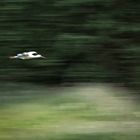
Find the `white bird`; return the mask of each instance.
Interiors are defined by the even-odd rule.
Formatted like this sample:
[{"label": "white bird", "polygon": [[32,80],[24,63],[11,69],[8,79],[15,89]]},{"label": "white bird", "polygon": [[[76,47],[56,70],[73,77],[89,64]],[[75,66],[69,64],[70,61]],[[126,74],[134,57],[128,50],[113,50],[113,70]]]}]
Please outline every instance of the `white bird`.
[{"label": "white bird", "polygon": [[26,59],[30,59],[41,58],[45,58],[45,57],[39,54],[35,51],[28,51],[30,52],[26,52],[20,53],[14,56],[10,56],[11,59],[24,59],[22,60]]}]

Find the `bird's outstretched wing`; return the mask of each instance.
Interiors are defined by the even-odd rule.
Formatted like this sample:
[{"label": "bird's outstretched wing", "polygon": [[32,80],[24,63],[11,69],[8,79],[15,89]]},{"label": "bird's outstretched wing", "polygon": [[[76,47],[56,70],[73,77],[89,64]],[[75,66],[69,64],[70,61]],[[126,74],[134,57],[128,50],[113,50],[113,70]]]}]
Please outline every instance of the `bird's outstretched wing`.
[{"label": "bird's outstretched wing", "polygon": [[[29,56],[29,54],[27,52],[23,52],[21,55],[23,56]],[[20,55],[20,54],[19,54]]]}]

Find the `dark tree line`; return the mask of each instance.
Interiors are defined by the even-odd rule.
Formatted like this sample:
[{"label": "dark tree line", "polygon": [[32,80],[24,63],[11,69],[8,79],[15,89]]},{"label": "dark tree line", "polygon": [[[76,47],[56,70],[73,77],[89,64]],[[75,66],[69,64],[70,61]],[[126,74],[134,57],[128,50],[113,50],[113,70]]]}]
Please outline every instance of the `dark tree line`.
[{"label": "dark tree line", "polygon": [[[74,82],[107,82],[122,83],[139,89],[140,83],[140,38],[139,40],[140,32],[140,2],[137,0],[19,0],[4,0],[0,2],[0,54],[0,64],[1,62],[0,71],[0,76],[1,80],[29,81],[34,82],[37,78],[37,81],[51,83]],[[17,60],[12,61],[8,59],[9,55],[24,51],[28,51],[30,50],[34,50],[48,57],[44,60],[31,60],[27,61]]]}]

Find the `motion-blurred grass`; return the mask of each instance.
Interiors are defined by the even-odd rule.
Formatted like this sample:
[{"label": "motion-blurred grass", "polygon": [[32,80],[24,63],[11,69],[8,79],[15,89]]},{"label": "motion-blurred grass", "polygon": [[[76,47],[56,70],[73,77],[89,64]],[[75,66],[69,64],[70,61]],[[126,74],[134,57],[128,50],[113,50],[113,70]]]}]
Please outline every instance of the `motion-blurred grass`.
[{"label": "motion-blurred grass", "polygon": [[125,90],[116,88],[108,85],[85,85],[70,87],[55,87],[39,86],[28,84],[19,84],[9,83],[4,84],[4,83],[0,85],[0,140],[63,140],[104,140],[136,140],[140,139],[139,130],[140,132],[140,115],[139,104]]}]

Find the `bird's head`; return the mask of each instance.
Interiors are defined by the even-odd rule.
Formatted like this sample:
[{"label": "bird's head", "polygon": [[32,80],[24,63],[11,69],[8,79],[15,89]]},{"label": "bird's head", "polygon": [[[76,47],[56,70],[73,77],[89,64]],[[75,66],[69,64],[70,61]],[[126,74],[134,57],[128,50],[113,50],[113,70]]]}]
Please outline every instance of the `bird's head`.
[{"label": "bird's head", "polygon": [[36,53],[38,52],[33,51],[29,53],[31,54],[30,55],[34,58],[46,58],[40,54]]}]

